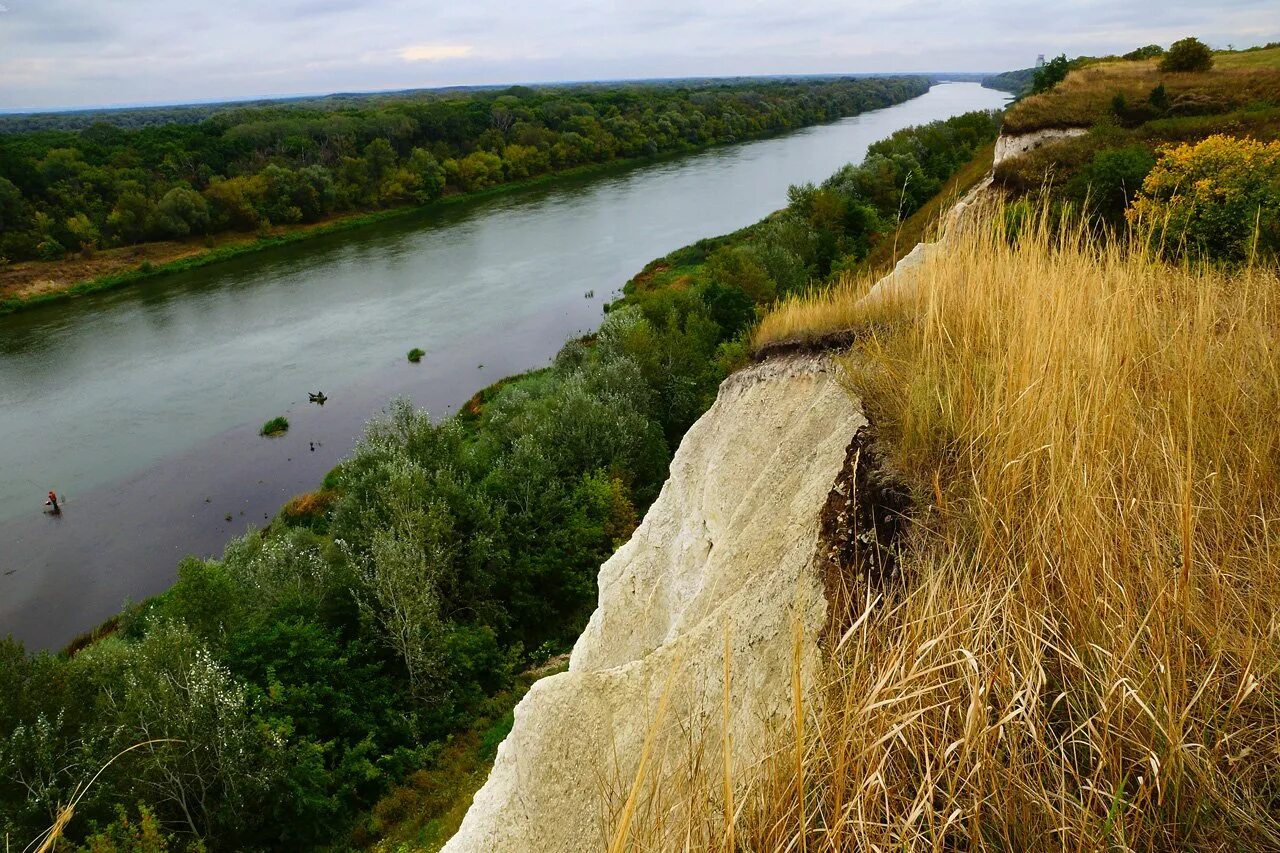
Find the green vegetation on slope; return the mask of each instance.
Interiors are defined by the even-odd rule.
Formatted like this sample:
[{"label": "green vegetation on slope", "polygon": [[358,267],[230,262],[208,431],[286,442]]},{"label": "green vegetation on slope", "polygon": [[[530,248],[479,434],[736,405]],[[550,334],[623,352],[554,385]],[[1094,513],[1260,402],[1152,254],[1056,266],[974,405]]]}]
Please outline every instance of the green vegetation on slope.
[{"label": "green vegetation on slope", "polygon": [[695,148],[826,121],[907,100],[929,89],[924,77],[798,81],[757,81],[680,86],[633,86],[487,90],[450,98],[395,100],[334,110],[291,105],[222,112],[194,126],[173,124],[129,130],[101,123],[79,131],[44,131],[0,136],[0,256],[11,260],[60,258],[67,252],[235,230],[248,232],[286,223],[316,222],[336,213],[431,202],[445,193],[471,192],[577,166]]}]

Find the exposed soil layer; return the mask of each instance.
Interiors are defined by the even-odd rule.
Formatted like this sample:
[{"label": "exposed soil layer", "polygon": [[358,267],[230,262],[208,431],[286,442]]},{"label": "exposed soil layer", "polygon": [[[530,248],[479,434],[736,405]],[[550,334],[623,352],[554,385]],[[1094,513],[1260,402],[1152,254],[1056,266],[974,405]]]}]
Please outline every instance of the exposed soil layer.
[{"label": "exposed soil layer", "polygon": [[911,496],[904,482],[888,468],[872,427],[864,426],[857,430],[847,448],[845,461],[822,509],[816,559],[828,604],[828,616],[823,642],[828,647],[840,637],[863,607],[862,597],[869,592],[879,592],[901,583],[900,548],[910,524]]}]

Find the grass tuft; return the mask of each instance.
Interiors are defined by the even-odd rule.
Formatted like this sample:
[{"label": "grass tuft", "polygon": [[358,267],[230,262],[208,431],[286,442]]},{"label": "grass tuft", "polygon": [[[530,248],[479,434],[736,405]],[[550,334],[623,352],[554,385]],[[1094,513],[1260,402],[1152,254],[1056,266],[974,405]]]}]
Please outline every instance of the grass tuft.
[{"label": "grass tuft", "polygon": [[415,347],[410,350],[407,355],[408,361],[412,363],[419,363],[426,354],[423,349]]},{"label": "grass tuft", "polygon": [[288,431],[289,427],[289,421],[283,416],[277,416],[265,422],[260,430],[260,435],[268,437],[274,437],[282,435]]}]

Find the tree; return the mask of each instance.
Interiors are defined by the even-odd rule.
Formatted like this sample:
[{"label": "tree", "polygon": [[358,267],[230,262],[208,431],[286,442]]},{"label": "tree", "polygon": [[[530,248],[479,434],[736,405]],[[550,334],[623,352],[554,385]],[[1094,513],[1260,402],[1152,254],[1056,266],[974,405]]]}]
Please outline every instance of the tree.
[{"label": "tree", "polygon": [[407,536],[391,531],[380,531],[375,534],[369,556],[364,563],[363,579],[366,592],[362,605],[378,626],[385,642],[403,662],[411,691],[420,701],[429,699],[438,682],[444,662],[441,644],[444,627],[439,612],[438,577],[451,558],[448,542],[449,523],[439,507],[429,507],[425,510],[404,510],[402,515],[416,518]]},{"label": "tree", "polygon": [[410,190],[414,200],[421,204],[427,203],[440,197],[444,189],[445,183],[444,173],[437,159],[428,151],[422,148],[414,148],[405,165],[405,170],[411,178],[413,184]]},{"label": "tree", "polygon": [[155,626],[140,643],[97,647],[91,650],[102,688],[98,709],[105,730],[113,731],[122,747],[145,742],[147,746],[131,753],[125,766],[160,814],[200,838],[220,835],[228,839],[250,824],[250,817],[283,770],[280,753],[283,743],[279,735],[256,722],[246,689],[211,653],[207,646],[182,623],[166,623]]},{"label": "tree", "polygon": [[134,182],[128,182],[118,197],[115,205],[106,220],[107,231],[117,242],[128,243],[140,242],[148,237],[154,211],[154,205]]},{"label": "tree", "polygon": [[1070,63],[1064,53],[1046,62],[1042,67],[1036,69],[1032,84],[1032,94],[1038,94],[1048,91],[1065,79],[1070,68]]},{"label": "tree", "polygon": [[1155,163],[1155,158],[1149,149],[1141,145],[1134,145],[1123,148],[1105,149],[1097,153],[1072,182],[1072,191],[1082,201],[1087,199],[1093,211],[1114,222],[1118,222]]},{"label": "tree", "polygon": [[1212,67],[1214,60],[1209,47],[1194,37],[1188,37],[1173,43],[1159,65],[1160,71],[1171,72],[1188,72],[1207,71]]},{"label": "tree", "polygon": [[98,230],[86,214],[78,213],[68,218],[65,224],[66,230],[74,239],[77,246],[83,249],[90,249],[95,248],[100,238]]},{"label": "tree", "polygon": [[1150,44],[1139,48],[1122,55],[1125,60],[1135,61],[1156,58],[1164,55],[1165,51],[1159,44]]},{"label": "tree", "polygon": [[155,215],[157,230],[170,237],[185,237],[192,233],[201,234],[206,232],[210,223],[209,207],[204,197],[194,190],[186,187],[175,187],[167,192],[156,206]]},{"label": "tree", "polygon": [[487,151],[475,151],[457,162],[458,181],[463,190],[472,191],[493,187],[503,181],[503,164],[501,158]]},{"label": "tree", "polygon": [[0,232],[16,230],[26,224],[26,215],[25,206],[21,192],[16,185],[4,177],[0,177]]},{"label": "tree", "polygon": [[363,157],[366,166],[368,179],[374,188],[378,187],[394,165],[396,161],[396,154],[388,140],[380,138],[372,141],[365,147]]},{"label": "tree", "polygon": [[246,231],[256,228],[260,220],[260,216],[254,204],[254,199],[262,182],[256,177],[237,176],[229,179],[215,178],[205,190],[204,195],[208,200],[220,228],[229,228]]}]

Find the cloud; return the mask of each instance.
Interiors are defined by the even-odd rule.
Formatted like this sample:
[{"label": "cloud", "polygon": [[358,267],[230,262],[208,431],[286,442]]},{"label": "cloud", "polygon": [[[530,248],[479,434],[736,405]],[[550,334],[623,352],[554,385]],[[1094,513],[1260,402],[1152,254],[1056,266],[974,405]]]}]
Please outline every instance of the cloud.
[{"label": "cloud", "polygon": [[543,0],[518,4],[503,0],[221,0],[212,6],[208,0],[0,0],[9,11],[0,16],[0,109],[32,109],[136,103],[177,102],[471,84],[499,84],[567,80],[756,74],[1004,70],[1032,65],[1037,54],[1105,54],[1194,34],[1217,46],[1258,44],[1280,38],[1274,0],[1128,0],[1063,0],[1047,5],[1041,0],[726,0]]},{"label": "cloud", "polygon": [[466,58],[472,56],[474,52],[474,47],[466,44],[422,44],[408,46],[400,49],[397,54],[401,59],[407,62],[436,62],[452,59]]}]

